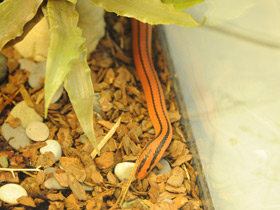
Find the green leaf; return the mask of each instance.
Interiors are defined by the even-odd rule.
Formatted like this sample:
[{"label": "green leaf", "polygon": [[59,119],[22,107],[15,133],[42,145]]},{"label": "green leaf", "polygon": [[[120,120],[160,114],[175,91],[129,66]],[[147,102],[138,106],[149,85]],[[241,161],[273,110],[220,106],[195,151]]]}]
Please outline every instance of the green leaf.
[{"label": "green leaf", "polygon": [[186,27],[194,27],[202,25],[204,23],[197,23],[187,12],[183,12],[174,8],[173,4],[166,4],[161,2],[161,0],[90,0],[94,3],[102,7],[106,10],[110,12],[114,12],[119,15],[123,16],[132,17],[137,19],[143,22],[151,24],[177,24]]},{"label": "green leaf", "polygon": [[19,36],[23,33],[23,28],[25,24],[33,18],[36,14],[39,7],[43,1],[43,0],[5,0],[0,5],[0,50],[2,49],[7,42]]},{"label": "green leaf", "polygon": [[93,125],[93,112],[94,96],[94,92],[92,83],[91,78],[91,71],[87,63],[87,51],[84,45],[80,47],[80,55],[79,59],[73,62],[71,70],[68,74],[64,82],[64,86],[69,96],[71,103],[72,104],[78,119],[83,130],[86,135],[93,144],[99,155],[98,145],[95,139]]},{"label": "green leaf", "polygon": [[93,144],[96,150],[98,150],[97,144],[95,138],[93,124],[93,106],[94,94],[90,71],[87,62],[87,50],[84,44],[85,39],[82,36],[82,31],[77,25],[79,16],[75,8],[76,1],[74,0],[69,1],[65,0],[48,0],[47,13],[49,20],[51,36],[47,62],[45,86],[45,114],[47,114],[47,110],[53,95],[64,80],[64,86],[68,93],[71,102],[80,124],[84,132]]},{"label": "green leaf", "polygon": [[48,107],[49,107],[52,97],[63,82],[66,76],[70,72],[72,65],[73,61],[79,59],[80,54],[79,47],[83,44],[84,40],[81,29],[77,27],[78,19],[78,14],[75,9],[75,4],[65,0],[58,1],[54,0],[49,0],[47,6],[47,16],[49,21],[50,41],[50,45],[48,51],[48,57],[46,67],[45,90],[45,118],[47,115]]},{"label": "green leaf", "polygon": [[173,4],[174,8],[180,10],[186,9],[190,7],[194,6],[203,2],[205,0],[160,0],[164,3],[169,4]]}]

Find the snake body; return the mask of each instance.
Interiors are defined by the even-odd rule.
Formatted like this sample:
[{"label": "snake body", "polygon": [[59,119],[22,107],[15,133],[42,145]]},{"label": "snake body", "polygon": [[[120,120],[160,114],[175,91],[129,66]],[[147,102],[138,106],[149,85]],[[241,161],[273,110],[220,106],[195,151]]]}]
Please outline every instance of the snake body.
[{"label": "snake body", "polygon": [[164,152],[170,144],[172,137],[172,127],[168,117],[164,96],[163,91],[154,66],[152,58],[152,52],[151,48],[152,38],[152,26],[148,24],[142,23],[138,21],[133,19],[132,22],[132,31],[133,53],[135,66],[138,73],[145,96],[147,103],[148,111],[154,127],[155,131],[155,138],[146,144],[139,158],[139,164],[135,176],[137,179],[141,179],[145,178],[161,158]]}]

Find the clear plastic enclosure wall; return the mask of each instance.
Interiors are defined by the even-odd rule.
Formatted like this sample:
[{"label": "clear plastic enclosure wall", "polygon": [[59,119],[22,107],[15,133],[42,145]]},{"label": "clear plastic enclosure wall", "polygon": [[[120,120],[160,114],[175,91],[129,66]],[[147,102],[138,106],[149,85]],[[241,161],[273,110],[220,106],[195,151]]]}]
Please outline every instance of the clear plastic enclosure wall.
[{"label": "clear plastic enclosure wall", "polygon": [[[205,26],[198,28],[184,28],[177,26],[169,26],[165,27],[170,52],[175,70],[178,76],[181,89],[202,163],[212,199],[216,210],[280,210],[280,204],[280,99],[280,4],[278,0],[264,1],[231,1],[211,0],[217,6],[209,9],[210,5],[198,6],[190,12],[200,19],[205,13],[209,21]],[[221,19],[216,19],[219,14]]]}]

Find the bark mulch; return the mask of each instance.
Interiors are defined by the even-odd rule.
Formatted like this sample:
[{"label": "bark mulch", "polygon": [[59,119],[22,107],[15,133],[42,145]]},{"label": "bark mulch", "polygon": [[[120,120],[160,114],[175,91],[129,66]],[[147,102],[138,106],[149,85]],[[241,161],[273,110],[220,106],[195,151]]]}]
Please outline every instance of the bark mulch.
[{"label": "bark mulch", "polygon": [[[50,106],[48,118],[43,120],[50,130],[50,135],[48,139],[55,139],[62,145],[63,154],[59,163],[54,160],[52,153],[40,154],[39,149],[46,144],[42,142],[33,142],[31,146],[15,151],[0,133],[0,155],[8,158],[9,168],[35,168],[41,165],[40,172],[16,172],[0,171],[0,186],[9,183],[16,183],[24,187],[28,193],[28,197],[23,197],[18,200],[19,204],[15,205],[7,204],[0,201],[0,208],[17,210],[30,209],[108,209],[112,208],[121,209],[116,203],[121,201],[120,196],[124,195],[123,189],[127,186],[127,181],[120,182],[113,172],[117,163],[128,161],[135,161],[146,143],[154,137],[154,129],[148,114],[146,103],[139,79],[135,70],[132,56],[130,23],[128,19],[107,13],[106,18],[107,26],[105,35],[88,61],[94,86],[96,101],[94,117],[94,123],[97,140],[101,141],[118,120],[121,119],[119,127],[101,150],[101,154],[93,159],[91,155],[93,147],[89,141],[84,141],[85,137],[65,91],[58,102]],[[153,51],[154,61],[164,92],[169,116],[173,126],[173,137],[172,142],[163,157],[170,163],[172,170],[171,174],[155,175],[163,167],[160,163],[144,180],[132,182],[122,202],[130,209],[170,209],[197,210],[202,209],[202,203],[199,198],[199,192],[196,183],[197,172],[192,167],[192,155],[189,151],[180,123],[181,116],[179,112],[165,60],[164,54],[156,35],[158,30],[154,29]],[[22,57],[11,47],[1,51],[8,59],[9,77],[1,86],[0,99],[0,127],[6,121],[13,127],[20,126],[20,121],[9,114],[14,105],[24,100],[28,105],[32,107],[43,117],[44,92],[43,79],[40,87],[32,89],[27,82],[29,74],[26,70],[20,68],[18,60]],[[48,190],[45,186],[45,180],[54,178],[66,189],[60,190]],[[44,173],[43,169],[51,166],[56,168],[56,173]],[[92,187],[91,191],[85,191],[82,185]]]}]

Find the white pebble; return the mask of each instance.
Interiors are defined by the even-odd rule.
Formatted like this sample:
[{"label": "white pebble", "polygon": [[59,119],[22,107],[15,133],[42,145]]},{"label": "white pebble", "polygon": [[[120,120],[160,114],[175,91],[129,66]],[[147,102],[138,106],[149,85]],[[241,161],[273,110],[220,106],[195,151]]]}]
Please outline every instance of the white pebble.
[{"label": "white pebble", "polygon": [[53,96],[51,100],[51,104],[55,103],[61,98],[63,91],[63,83],[58,89],[54,95]]},{"label": "white pebble", "polygon": [[152,129],[148,130],[147,132],[152,135],[155,135],[155,131],[153,127]]},{"label": "white pebble", "polygon": [[164,159],[162,159],[159,161],[163,166],[163,168],[158,172],[158,176],[159,174],[163,174],[168,175],[166,174],[171,173],[171,167],[168,161]]},{"label": "white pebble", "polygon": [[20,68],[28,71],[31,72],[35,69],[36,69],[36,68],[38,64],[30,60],[23,58],[24,59],[19,59],[18,61],[20,64]]},{"label": "white pebble", "polygon": [[3,155],[4,156],[0,156],[0,164],[2,167],[3,168],[8,168],[9,166],[8,158],[7,157]]},{"label": "white pebble", "polygon": [[60,158],[62,154],[62,151],[61,146],[58,141],[54,140],[48,140],[46,141],[47,145],[45,146],[40,148],[40,153],[42,154],[46,152],[52,152],[54,154],[55,158],[55,159],[57,162]]},{"label": "white pebble", "polygon": [[27,105],[25,101],[21,101],[20,103],[16,104],[14,108],[11,111],[11,115],[15,118],[19,118],[21,122],[23,128],[26,128],[29,123],[35,121],[43,122],[43,118],[32,108]]},{"label": "white pebble", "polygon": [[59,168],[63,170],[64,170],[64,169],[59,161],[58,166]]},{"label": "white pebble", "polygon": [[28,80],[29,85],[33,88],[35,88],[39,86],[40,86],[40,80],[41,78],[45,78],[46,65],[46,61],[44,61],[37,64],[37,65],[30,74]]},{"label": "white pebble", "polygon": [[46,65],[46,61],[43,61],[39,63],[36,63],[27,59],[20,59],[19,62],[22,70],[23,69],[28,70],[30,73],[28,80],[29,85],[33,88],[40,86],[40,80],[41,78],[45,78]]},{"label": "white pebble", "polygon": [[52,173],[55,174],[56,172],[56,168],[52,167],[47,167],[49,168],[45,168],[43,172],[45,173],[43,174],[48,174]]},{"label": "white pebble", "polygon": [[25,189],[21,186],[17,184],[7,184],[1,187],[0,188],[0,200],[1,200],[7,203],[12,204],[18,204],[17,199],[23,196],[27,196],[27,193]]},{"label": "white pebble", "polygon": [[21,126],[15,127],[17,128],[12,128],[8,123],[4,123],[1,128],[2,134],[5,139],[9,144],[11,146],[15,149],[17,150],[21,147],[23,148],[26,146],[31,144],[30,141],[30,140],[27,136],[23,127]]},{"label": "white pebble", "polygon": [[[129,162],[121,162],[123,163],[118,163],[115,167],[114,172],[117,177],[120,181],[123,181],[125,179],[129,179],[130,176],[133,169],[134,169],[135,165],[135,163]],[[135,177],[133,177],[133,182],[135,179]]]},{"label": "white pebble", "polygon": [[90,186],[83,183],[81,183],[81,185],[85,191],[92,191],[94,189],[93,186]]},{"label": "white pebble", "polygon": [[57,178],[53,177],[48,179],[47,179],[44,184],[47,189],[53,189],[57,190],[68,189],[67,187],[64,187],[61,185],[59,183],[56,179]]},{"label": "white pebble", "polygon": [[[48,179],[47,179],[44,184],[47,189],[61,190],[65,189],[69,189],[69,187],[64,187],[57,181],[55,177],[53,177]],[[83,183],[81,183],[81,185],[85,191],[92,191],[94,188],[91,186],[86,185]]]},{"label": "white pebble", "polygon": [[35,141],[43,141],[47,139],[49,135],[49,129],[44,123],[36,121],[29,123],[26,129],[26,133],[29,138]]},{"label": "white pebble", "polygon": [[84,145],[88,140],[88,139],[86,135],[84,134],[80,136],[80,140]]}]

